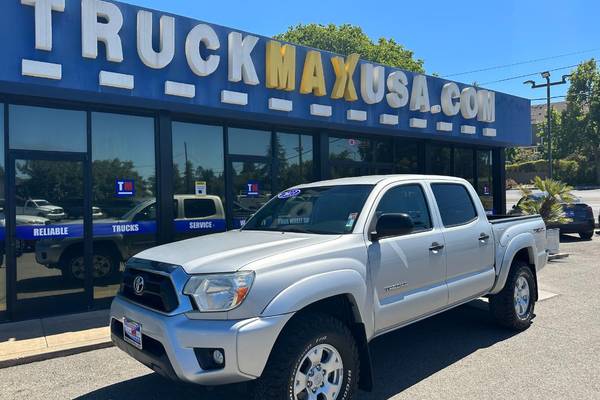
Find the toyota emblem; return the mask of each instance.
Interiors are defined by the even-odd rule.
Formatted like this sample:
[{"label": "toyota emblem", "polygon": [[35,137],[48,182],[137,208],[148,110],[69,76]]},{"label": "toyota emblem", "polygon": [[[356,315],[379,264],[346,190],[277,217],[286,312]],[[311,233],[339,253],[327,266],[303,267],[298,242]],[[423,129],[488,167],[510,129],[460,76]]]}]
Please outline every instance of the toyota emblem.
[{"label": "toyota emblem", "polygon": [[136,276],[133,282],[133,287],[135,294],[139,296],[143,294],[145,281],[144,283],[144,277],[137,275],[139,276]]}]

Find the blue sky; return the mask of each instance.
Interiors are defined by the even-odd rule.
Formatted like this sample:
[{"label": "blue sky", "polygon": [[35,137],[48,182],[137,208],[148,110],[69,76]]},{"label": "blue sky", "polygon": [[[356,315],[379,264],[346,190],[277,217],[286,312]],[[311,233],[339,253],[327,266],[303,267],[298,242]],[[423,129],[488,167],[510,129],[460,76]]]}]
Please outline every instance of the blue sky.
[{"label": "blue sky", "polygon": [[[129,3],[191,17],[209,22],[268,36],[285,31],[289,26],[301,23],[349,23],[361,26],[372,39],[383,37],[392,38],[415,52],[416,57],[424,59],[427,73],[437,73],[443,76],[503,65],[542,59],[546,60],[449,77],[467,83],[477,82],[483,84],[517,76],[570,66],[593,57],[600,59],[600,2],[593,0],[510,0],[406,1],[306,0],[296,1],[274,0],[225,0],[215,1],[193,0],[124,0]],[[533,90],[521,83],[528,79],[542,79],[538,75],[482,85],[492,89],[534,99],[546,96],[544,89]],[[553,79],[560,79],[561,75],[569,73],[569,68],[553,71]],[[565,95],[567,86],[553,87],[553,95]]]}]

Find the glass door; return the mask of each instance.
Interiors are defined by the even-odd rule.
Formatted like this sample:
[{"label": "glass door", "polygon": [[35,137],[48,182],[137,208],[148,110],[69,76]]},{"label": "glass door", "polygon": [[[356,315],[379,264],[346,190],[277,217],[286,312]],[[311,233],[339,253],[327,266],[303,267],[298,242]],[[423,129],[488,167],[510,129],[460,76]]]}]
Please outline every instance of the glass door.
[{"label": "glass door", "polygon": [[85,310],[89,303],[85,285],[88,272],[84,255],[84,217],[86,213],[84,202],[84,172],[85,160],[84,155],[75,154],[70,157],[63,158],[55,155],[44,158],[26,158],[23,153],[11,157],[11,179],[15,186],[9,191],[11,210],[10,237],[14,238],[9,265],[12,270],[12,281],[14,306],[12,315],[17,319],[28,318],[56,313],[64,313]]},{"label": "glass door", "polygon": [[239,228],[244,225],[247,219],[272,197],[272,182],[271,163],[266,160],[242,157],[231,157],[229,163],[229,179],[231,191],[231,200],[229,207],[229,223],[232,228]]}]

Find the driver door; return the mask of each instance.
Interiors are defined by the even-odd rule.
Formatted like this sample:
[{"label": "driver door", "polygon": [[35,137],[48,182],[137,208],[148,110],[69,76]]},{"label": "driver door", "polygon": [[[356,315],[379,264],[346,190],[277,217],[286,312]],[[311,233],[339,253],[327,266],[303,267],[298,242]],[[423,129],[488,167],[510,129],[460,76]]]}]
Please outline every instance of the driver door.
[{"label": "driver door", "polygon": [[428,189],[419,183],[408,183],[390,187],[380,195],[376,210],[371,217],[370,232],[375,228],[377,217],[386,213],[405,213],[412,217],[415,229],[409,234],[399,236],[383,238],[368,244],[369,271],[376,301],[375,307],[375,331],[379,333],[407,323],[447,306],[448,302],[448,291],[446,283],[446,256],[444,248],[444,237],[431,212],[433,208],[428,202],[426,194]]}]

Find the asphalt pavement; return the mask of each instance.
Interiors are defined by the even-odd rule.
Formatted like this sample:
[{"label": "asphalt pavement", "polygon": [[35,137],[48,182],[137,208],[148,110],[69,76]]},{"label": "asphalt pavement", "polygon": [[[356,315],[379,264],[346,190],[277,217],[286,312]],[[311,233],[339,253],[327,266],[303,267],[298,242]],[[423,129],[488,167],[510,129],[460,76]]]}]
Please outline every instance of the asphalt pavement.
[{"label": "asphalt pavement", "polygon": [[[561,250],[571,253],[569,258],[551,263],[539,275],[541,289],[558,295],[537,304],[535,324],[528,330],[519,334],[496,328],[481,303],[464,306],[379,338],[371,344],[375,373],[375,390],[371,393],[361,392],[358,398],[367,400],[392,399],[541,399],[600,399],[600,298],[597,293],[600,286],[600,236],[596,235],[592,241],[580,241],[576,236],[563,238]],[[72,356],[4,369],[0,369],[0,399],[86,399],[189,399],[218,400],[247,398],[245,385],[210,389],[168,382],[115,348],[110,348]]]}]

